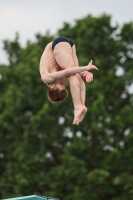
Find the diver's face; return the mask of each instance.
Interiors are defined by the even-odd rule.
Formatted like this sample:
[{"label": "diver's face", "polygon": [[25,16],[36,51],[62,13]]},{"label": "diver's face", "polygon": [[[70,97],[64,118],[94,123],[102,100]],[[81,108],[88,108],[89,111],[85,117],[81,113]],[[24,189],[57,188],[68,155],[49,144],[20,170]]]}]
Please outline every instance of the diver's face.
[{"label": "diver's face", "polygon": [[59,89],[60,91],[65,89],[65,88],[64,84],[57,83],[56,82],[55,87]]},{"label": "diver's face", "polygon": [[65,89],[65,88],[64,84],[58,83],[52,83],[54,84],[50,84],[49,87],[52,89],[59,89],[61,91]]}]

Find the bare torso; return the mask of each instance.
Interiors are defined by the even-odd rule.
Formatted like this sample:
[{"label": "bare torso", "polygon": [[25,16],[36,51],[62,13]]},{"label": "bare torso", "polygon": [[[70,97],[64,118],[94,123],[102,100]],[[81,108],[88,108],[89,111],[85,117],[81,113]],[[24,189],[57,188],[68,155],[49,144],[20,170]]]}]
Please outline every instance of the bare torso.
[{"label": "bare torso", "polygon": [[[41,57],[40,64],[40,72],[41,76],[45,74],[45,75],[49,76],[49,74],[54,72],[62,70],[56,61],[53,53],[52,46],[52,42],[50,42],[46,47]],[[63,83],[66,83],[68,81],[67,78],[68,77],[62,77],[64,78],[59,78],[61,79],[57,80]]]},{"label": "bare torso", "polygon": [[[75,45],[72,47],[66,42],[61,42],[56,45],[53,52],[52,46],[52,42],[50,42],[45,48],[45,49],[41,57],[40,64],[40,72],[41,76],[44,75],[48,77],[50,74],[68,68],[76,66],[78,66],[78,63],[76,54]],[[60,81],[63,83],[67,82],[67,79],[68,78],[64,77],[59,80]],[[48,83],[47,81],[44,83]]]},{"label": "bare torso", "polygon": [[52,49],[52,42],[48,44],[45,49],[42,55],[40,62],[40,73],[43,74],[47,74],[52,73],[59,70],[59,67],[54,57]]}]

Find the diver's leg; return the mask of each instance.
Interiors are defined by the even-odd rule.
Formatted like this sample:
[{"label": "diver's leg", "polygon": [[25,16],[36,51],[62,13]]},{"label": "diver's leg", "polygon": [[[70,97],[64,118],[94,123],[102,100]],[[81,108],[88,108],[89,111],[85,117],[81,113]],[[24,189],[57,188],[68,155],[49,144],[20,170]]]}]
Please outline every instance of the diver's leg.
[{"label": "diver's leg", "polygon": [[[77,75],[71,76],[68,79],[70,86],[71,95],[73,100],[74,106],[74,119],[73,123],[75,124],[79,124],[79,122],[81,122],[83,118],[86,108],[84,105],[85,99],[85,93],[84,86],[79,77],[80,77],[79,74],[75,74]],[[64,69],[72,67],[76,67],[74,66],[74,62],[72,56],[72,50],[69,44],[65,42],[62,42],[56,45],[54,50],[54,54],[56,61],[61,68]]]},{"label": "diver's leg", "polygon": [[[74,119],[73,124],[77,124],[77,122],[80,123],[83,119],[87,111],[87,109],[85,105],[85,101],[86,89],[85,84],[83,80],[80,76],[79,74],[75,75],[74,77],[76,76],[77,77],[79,81],[76,84],[75,79],[76,78],[71,77],[69,78],[70,86],[72,92],[71,93],[74,104],[74,109],[75,115]],[[80,98],[80,105],[82,104],[82,108],[81,106],[75,106],[79,104],[76,104],[77,96],[75,96],[73,91],[75,91],[75,88],[71,88],[75,85],[80,88],[79,94]]]}]

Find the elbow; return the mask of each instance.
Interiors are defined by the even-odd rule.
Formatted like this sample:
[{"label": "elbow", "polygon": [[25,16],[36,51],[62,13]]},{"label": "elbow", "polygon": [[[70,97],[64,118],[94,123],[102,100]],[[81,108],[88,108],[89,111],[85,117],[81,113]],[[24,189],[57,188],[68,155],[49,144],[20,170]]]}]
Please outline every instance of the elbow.
[{"label": "elbow", "polygon": [[41,80],[44,82],[45,82],[44,78],[45,77],[41,76]]},{"label": "elbow", "polygon": [[47,80],[45,76],[41,76],[41,79],[43,83],[47,84]]}]

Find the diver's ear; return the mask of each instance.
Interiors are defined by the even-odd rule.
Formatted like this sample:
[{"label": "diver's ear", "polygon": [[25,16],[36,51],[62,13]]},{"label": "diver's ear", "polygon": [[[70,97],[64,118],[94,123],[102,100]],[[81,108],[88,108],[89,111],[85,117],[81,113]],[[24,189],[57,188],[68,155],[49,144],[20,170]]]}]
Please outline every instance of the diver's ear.
[{"label": "diver's ear", "polygon": [[54,84],[50,84],[47,86],[51,89],[55,88],[54,87]]}]

